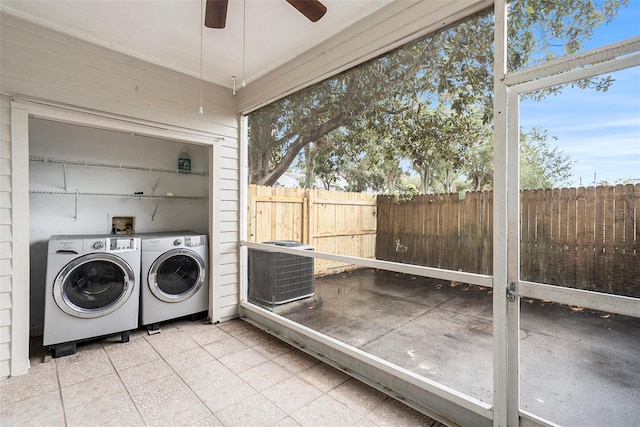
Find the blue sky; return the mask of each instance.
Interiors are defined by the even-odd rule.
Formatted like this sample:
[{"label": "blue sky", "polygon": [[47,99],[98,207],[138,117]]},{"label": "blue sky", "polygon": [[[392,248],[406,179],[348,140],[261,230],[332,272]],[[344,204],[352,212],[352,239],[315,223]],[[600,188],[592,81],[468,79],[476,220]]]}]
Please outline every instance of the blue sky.
[{"label": "blue sky", "polygon": [[[572,186],[585,185],[593,185],[595,176],[595,182],[607,181],[613,183],[622,180],[630,179],[640,183],[640,66],[610,74],[616,80],[607,92],[565,88],[560,95],[550,97],[538,102],[524,100],[521,104],[521,125],[525,131],[533,126],[548,130],[549,136],[558,140],[550,139],[549,143],[569,155],[574,162],[570,182]],[[594,37],[585,48],[590,49],[640,35],[640,0],[630,0],[629,5],[609,26],[604,26],[598,29]]]}]

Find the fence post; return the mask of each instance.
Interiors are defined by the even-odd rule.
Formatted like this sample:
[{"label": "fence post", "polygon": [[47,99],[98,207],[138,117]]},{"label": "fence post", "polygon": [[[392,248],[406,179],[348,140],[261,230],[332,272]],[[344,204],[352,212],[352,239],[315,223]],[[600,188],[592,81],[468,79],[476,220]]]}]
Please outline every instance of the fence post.
[{"label": "fence post", "polygon": [[248,205],[247,203],[248,211],[248,222],[249,220],[248,229],[248,240],[255,242],[256,240],[256,199],[257,187],[254,185],[250,185],[248,193]]},{"label": "fence post", "polygon": [[314,212],[313,189],[307,189],[305,192],[305,200],[306,208],[304,211],[307,218],[303,222],[303,227],[306,227],[306,231],[305,236],[306,240],[305,244],[313,246],[315,250],[314,233],[314,226],[315,228],[314,219]]},{"label": "fence post", "polygon": [[302,243],[308,245],[310,244],[310,230],[310,221],[311,215],[309,199],[309,189],[305,189],[302,199],[302,225],[301,223],[302,231]]}]

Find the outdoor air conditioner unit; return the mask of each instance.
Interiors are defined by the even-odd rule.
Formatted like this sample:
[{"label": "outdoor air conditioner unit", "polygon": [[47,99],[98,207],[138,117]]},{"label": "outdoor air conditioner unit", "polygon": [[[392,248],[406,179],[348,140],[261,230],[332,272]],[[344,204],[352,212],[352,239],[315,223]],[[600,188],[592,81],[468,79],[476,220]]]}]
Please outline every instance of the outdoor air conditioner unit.
[{"label": "outdoor air conditioner unit", "polygon": [[[273,306],[305,298],[315,294],[314,258],[283,253],[262,251],[257,249],[250,248],[248,252],[248,301],[261,305]],[[281,241],[269,241],[262,243],[313,251],[313,246],[304,245],[295,241],[285,240]]]}]

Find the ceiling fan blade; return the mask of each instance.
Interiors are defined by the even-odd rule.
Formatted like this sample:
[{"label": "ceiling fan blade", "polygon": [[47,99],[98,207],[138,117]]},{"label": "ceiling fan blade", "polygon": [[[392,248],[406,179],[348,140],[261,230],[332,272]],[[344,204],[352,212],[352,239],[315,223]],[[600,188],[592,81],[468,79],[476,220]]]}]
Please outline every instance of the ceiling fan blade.
[{"label": "ceiling fan blade", "polygon": [[228,3],[228,0],[206,0],[205,21],[204,25],[209,28],[219,28],[217,29],[225,28]]},{"label": "ceiling fan blade", "polygon": [[327,9],[320,1],[316,0],[287,0],[287,2],[293,6],[311,21],[316,22],[323,17],[327,10]]}]

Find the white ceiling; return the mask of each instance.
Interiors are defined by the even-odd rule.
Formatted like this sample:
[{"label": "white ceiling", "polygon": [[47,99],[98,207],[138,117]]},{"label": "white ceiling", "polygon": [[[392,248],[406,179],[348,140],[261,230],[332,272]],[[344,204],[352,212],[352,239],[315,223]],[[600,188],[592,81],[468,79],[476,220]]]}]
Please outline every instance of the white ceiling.
[{"label": "white ceiling", "polygon": [[101,45],[200,78],[200,46],[202,33],[202,78],[227,87],[233,86],[232,75],[236,77],[239,86],[243,80],[248,83],[293,58],[388,4],[393,0],[321,0],[328,10],[324,17],[314,24],[284,0],[229,0],[226,29],[212,29],[204,27],[201,16],[205,0],[2,0],[0,4],[4,11]]}]

